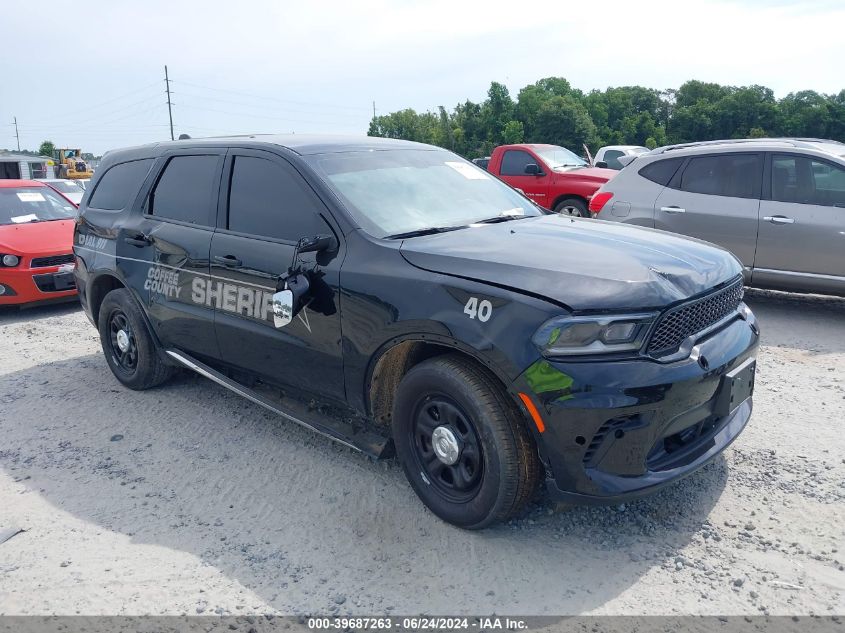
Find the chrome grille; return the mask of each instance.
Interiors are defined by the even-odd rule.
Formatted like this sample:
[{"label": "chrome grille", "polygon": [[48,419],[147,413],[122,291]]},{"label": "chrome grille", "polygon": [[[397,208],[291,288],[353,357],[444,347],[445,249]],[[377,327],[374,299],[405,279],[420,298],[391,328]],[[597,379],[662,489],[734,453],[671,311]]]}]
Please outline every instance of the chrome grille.
[{"label": "chrome grille", "polygon": [[676,351],[684,340],[691,335],[701,331],[725,317],[737,308],[743,297],[742,277],[738,277],[726,287],[696,300],[672,308],[660,317],[648,346],[648,353],[652,355],[664,355]]}]

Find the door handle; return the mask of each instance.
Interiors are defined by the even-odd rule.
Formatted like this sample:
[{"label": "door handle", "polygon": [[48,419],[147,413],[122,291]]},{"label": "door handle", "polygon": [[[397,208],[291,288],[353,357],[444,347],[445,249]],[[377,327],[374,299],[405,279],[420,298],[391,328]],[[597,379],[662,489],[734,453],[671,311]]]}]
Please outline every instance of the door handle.
[{"label": "door handle", "polygon": [[775,224],[794,224],[795,222],[794,218],[790,218],[785,216],[764,216],[762,220]]},{"label": "door handle", "polygon": [[678,214],[685,213],[686,209],[675,206],[665,206],[660,208],[661,211],[672,214]]},{"label": "door handle", "polygon": [[224,256],[214,256],[214,261],[225,266],[230,267],[239,267],[242,265],[242,261],[234,256],[230,255]]},{"label": "door handle", "polygon": [[142,233],[137,233],[123,238],[124,242],[140,248],[141,247],[146,247],[152,243],[152,239],[148,236]]}]

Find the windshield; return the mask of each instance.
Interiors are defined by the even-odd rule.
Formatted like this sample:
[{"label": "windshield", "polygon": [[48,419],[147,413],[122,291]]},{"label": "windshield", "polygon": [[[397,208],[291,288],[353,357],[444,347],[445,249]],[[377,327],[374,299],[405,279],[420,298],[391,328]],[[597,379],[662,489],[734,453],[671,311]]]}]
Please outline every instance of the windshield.
[{"label": "windshield", "polygon": [[311,166],[319,173],[346,204],[354,218],[364,230],[377,237],[385,237],[433,228],[459,227],[501,216],[534,216],[542,214],[528,199],[476,166],[447,151],[415,150],[386,150],[314,155],[306,158]]},{"label": "windshield", "polygon": [[50,186],[59,191],[63,193],[84,193],[84,189],[77,183],[72,181],[50,181]]},{"label": "windshield", "polygon": [[21,224],[37,221],[44,221],[70,219],[75,217],[77,210],[70,202],[46,187],[24,187],[22,188],[0,188],[0,225]]},{"label": "windshield", "polygon": [[558,146],[547,146],[545,147],[533,147],[532,149],[539,155],[549,168],[553,169],[561,167],[567,167],[572,166],[574,167],[587,166],[587,162],[569,150]]}]

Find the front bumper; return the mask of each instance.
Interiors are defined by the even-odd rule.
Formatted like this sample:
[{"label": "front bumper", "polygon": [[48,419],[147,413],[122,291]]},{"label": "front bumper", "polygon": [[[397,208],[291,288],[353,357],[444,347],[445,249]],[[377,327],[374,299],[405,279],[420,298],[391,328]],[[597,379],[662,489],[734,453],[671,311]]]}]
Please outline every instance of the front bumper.
[{"label": "front bumper", "polygon": [[60,266],[39,267],[33,268],[29,267],[27,258],[25,264],[10,268],[0,268],[0,283],[3,287],[0,296],[0,305],[19,305],[43,301],[47,301],[72,297],[76,296],[76,290],[73,273],[65,270],[60,270]]},{"label": "front bumper", "polygon": [[[750,391],[736,390],[734,375],[753,381],[753,362],[759,346],[759,333],[752,314],[746,320],[738,317],[697,342],[694,355],[668,364],[645,358],[611,362],[538,361],[518,378],[516,388],[532,395],[538,403],[546,430],[536,434],[540,452],[549,473],[548,488],[554,498],[577,503],[610,504],[645,495],[692,473],[714,459],[738,436],[749,420],[752,409]],[[731,394],[739,396],[733,404],[725,403]]]}]

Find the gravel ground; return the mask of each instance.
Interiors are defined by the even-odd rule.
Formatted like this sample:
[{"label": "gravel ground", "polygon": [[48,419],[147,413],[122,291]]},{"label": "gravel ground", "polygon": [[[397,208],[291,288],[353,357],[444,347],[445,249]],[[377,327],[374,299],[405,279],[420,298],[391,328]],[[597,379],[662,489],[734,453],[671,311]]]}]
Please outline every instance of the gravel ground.
[{"label": "gravel ground", "polygon": [[263,613],[736,614],[845,614],[845,300],[749,291],[748,300],[764,328],[754,412],[749,428],[721,458],[690,478],[650,498],[622,506],[559,511],[541,500],[521,520],[473,534],[440,523],[415,497],[396,463],[377,463],[279,419],[207,381],[187,374],[152,392],[136,393],[122,388],[108,371],[94,330],[74,304],[0,313],[0,530],[24,530],[0,544],[0,614],[228,614]]}]

